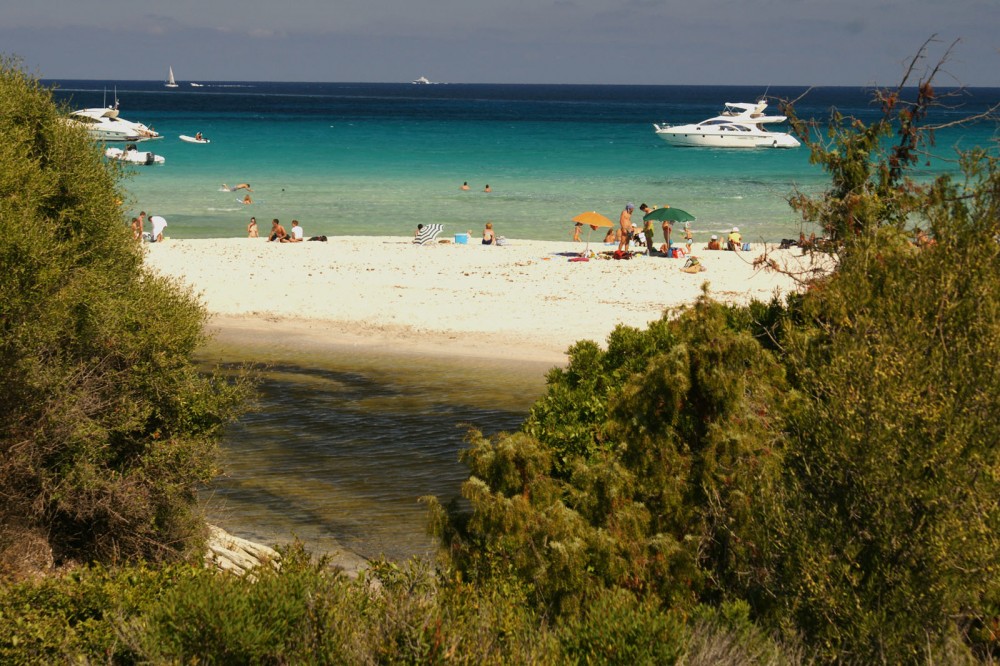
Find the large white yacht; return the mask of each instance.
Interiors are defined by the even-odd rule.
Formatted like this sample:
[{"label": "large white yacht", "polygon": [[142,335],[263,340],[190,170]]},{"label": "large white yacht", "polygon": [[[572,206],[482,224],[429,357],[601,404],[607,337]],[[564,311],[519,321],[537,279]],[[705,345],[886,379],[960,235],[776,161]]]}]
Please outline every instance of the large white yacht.
[{"label": "large white yacht", "polygon": [[69,118],[71,122],[83,126],[94,140],[107,142],[124,141],[139,141],[162,138],[162,135],[141,123],[129,121],[119,117],[119,111],[115,106],[105,108],[88,108],[75,111],[70,114]]},{"label": "large white yacht", "polygon": [[801,144],[788,133],[764,130],[764,124],[782,122],[786,120],[786,116],[768,116],[763,113],[768,104],[762,99],[755,104],[743,103],[726,103],[724,111],[720,115],[695,124],[677,125],[654,124],[655,134],[671,145],[682,146],[736,148],[795,148]]}]

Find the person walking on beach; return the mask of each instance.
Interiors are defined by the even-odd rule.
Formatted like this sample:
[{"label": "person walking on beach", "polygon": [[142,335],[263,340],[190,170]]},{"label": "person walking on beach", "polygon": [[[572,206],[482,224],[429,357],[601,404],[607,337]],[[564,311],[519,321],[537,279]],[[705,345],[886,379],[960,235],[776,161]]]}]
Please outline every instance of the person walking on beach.
[{"label": "person walking on beach", "polygon": [[581,235],[582,223],[578,222],[574,225],[573,236],[573,242],[581,242]]},{"label": "person walking on beach", "polygon": [[268,242],[280,241],[288,237],[288,234],[277,218],[272,220],[272,227],[271,232],[268,238]]},{"label": "person walking on beach", "polygon": [[620,215],[619,224],[619,232],[620,234],[618,247],[618,251],[627,252],[631,241],[632,229],[631,215],[635,207],[633,203],[628,202]]},{"label": "person walking on beach", "polygon": [[251,217],[248,226],[247,225],[248,238],[258,238],[258,226],[255,217]]}]

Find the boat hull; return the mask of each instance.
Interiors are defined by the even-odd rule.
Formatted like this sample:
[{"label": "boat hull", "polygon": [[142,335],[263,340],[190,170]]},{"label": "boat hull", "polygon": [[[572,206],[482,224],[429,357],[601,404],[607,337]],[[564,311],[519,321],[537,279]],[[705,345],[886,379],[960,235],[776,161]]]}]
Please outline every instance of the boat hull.
[{"label": "boat hull", "polygon": [[707,132],[694,129],[664,128],[656,125],[656,135],[670,145],[682,147],[743,148],[794,148],[800,145],[796,139],[788,134],[775,132],[748,132],[744,133],[728,132]]}]

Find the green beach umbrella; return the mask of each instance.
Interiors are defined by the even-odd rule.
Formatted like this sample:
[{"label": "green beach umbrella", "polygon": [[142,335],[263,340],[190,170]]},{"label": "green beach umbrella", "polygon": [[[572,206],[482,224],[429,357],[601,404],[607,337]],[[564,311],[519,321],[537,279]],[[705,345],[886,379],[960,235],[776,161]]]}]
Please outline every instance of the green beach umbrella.
[{"label": "green beach umbrella", "polygon": [[643,221],[654,220],[676,222],[683,222],[696,220],[695,216],[681,209],[667,206],[657,208],[643,216]]}]

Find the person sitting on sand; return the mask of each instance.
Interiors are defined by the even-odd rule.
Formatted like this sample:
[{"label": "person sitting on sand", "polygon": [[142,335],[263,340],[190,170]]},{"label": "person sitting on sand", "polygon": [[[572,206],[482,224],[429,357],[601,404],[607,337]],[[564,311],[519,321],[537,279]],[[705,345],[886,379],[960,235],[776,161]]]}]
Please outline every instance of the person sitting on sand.
[{"label": "person sitting on sand", "polygon": [[742,238],[738,227],[734,226],[731,231],[726,242],[727,247],[725,248],[728,250],[734,251],[742,249]]},{"label": "person sitting on sand", "polygon": [[698,273],[707,270],[704,265],[701,264],[698,258],[694,256],[690,256],[680,270],[687,273]]},{"label": "person sitting on sand", "polygon": [[484,229],[483,234],[482,241],[482,245],[494,245],[496,241],[496,236],[494,231],[492,222],[487,222]]},{"label": "person sitting on sand", "polygon": [[280,242],[285,243],[295,243],[302,242],[304,233],[303,230],[298,221],[293,219],[291,224],[292,224],[291,234],[286,236],[285,238],[280,239]]},{"label": "person sitting on sand", "polygon": [[464,191],[469,191],[470,187],[467,181],[463,183],[461,187],[459,188]]},{"label": "person sitting on sand", "polygon": [[284,228],[276,218],[272,220],[272,227],[271,232],[268,238],[268,242],[278,241],[279,242],[288,237],[288,234]]},{"label": "person sitting on sand", "polygon": [[609,229],[603,240],[604,244],[608,244],[617,242],[616,237],[616,233],[613,228],[609,228]]},{"label": "person sitting on sand", "polygon": [[247,225],[248,238],[258,238],[258,226],[255,217],[251,217],[248,226]]},{"label": "person sitting on sand", "polygon": [[415,232],[414,235],[415,238],[419,236],[424,226],[423,224],[418,224]]},{"label": "person sitting on sand", "polygon": [[722,249],[717,235],[713,234],[709,242],[706,247],[706,250],[720,250]]}]

